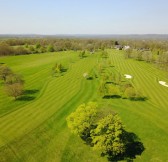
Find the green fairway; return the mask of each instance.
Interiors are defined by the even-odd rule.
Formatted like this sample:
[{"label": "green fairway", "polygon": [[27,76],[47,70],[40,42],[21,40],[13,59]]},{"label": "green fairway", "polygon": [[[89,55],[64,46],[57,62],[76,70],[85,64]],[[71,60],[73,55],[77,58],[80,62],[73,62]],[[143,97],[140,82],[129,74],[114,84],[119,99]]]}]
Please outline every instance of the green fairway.
[{"label": "green fairway", "polygon": [[[72,134],[67,127],[66,121],[66,117],[72,112],[82,103],[90,101],[95,101],[106,106],[111,106],[113,110],[117,112],[121,118],[125,126],[127,131],[134,132],[141,140],[145,148],[143,153],[134,160],[137,161],[151,162],[162,161],[168,161],[168,103],[168,88],[161,85],[157,81],[162,80],[168,82],[168,78],[166,72],[160,70],[152,65],[145,62],[132,60],[128,59],[124,59],[122,52],[115,50],[108,50],[109,54],[108,60],[111,60],[114,70],[120,72],[122,75],[129,74],[133,76],[132,82],[137,89],[140,90],[147,99],[146,101],[132,101],[125,99],[101,99],[98,93],[98,89],[99,77],[92,80],[87,80],[82,76],[86,72],[90,72],[97,64],[99,56],[98,52],[94,54],[87,53],[87,58],[79,59],[79,52],[72,52],[74,51],[53,53],[19,56],[10,56],[0,58],[0,62],[5,63],[15,72],[23,75],[25,80],[25,90],[28,90],[27,98],[24,100],[19,100],[15,101],[11,98],[6,96],[3,90],[3,83],[0,84],[0,162],[76,162],[107,162],[106,157],[100,157],[100,153],[95,151],[84,143],[80,138]],[[64,65],[69,69],[62,76],[56,77],[52,77],[52,68],[56,62]]]}]

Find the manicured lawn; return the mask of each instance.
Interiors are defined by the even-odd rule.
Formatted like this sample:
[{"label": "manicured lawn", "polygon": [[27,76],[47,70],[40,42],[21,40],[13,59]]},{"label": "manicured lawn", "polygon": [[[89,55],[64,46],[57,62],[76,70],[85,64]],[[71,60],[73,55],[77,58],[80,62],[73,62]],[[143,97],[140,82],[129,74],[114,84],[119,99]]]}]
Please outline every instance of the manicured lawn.
[{"label": "manicured lawn", "polygon": [[[125,99],[101,99],[98,95],[98,86],[99,78],[91,80],[87,80],[83,77],[83,73],[91,71],[97,64],[98,54],[90,55],[83,59],[79,59],[78,52],[63,52],[21,56],[4,57],[0,58],[0,62],[6,63],[14,71],[23,75],[26,82],[25,87],[27,91],[27,99],[20,101],[13,101],[13,99],[6,96],[3,91],[3,84],[0,85],[0,161],[9,162],[20,162],[25,161],[36,162],[38,161],[45,162],[102,162],[108,159],[100,157],[100,153],[94,151],[88,146],[78,137],[70,133],[66,123],[66,117],[82,103],[90,101],[96,101],[102,105],[107,106],[111,106],[114,111],[118,112],[128,131],[133,132],[140,138],[145,148],[141,156],[137,157],[135,161],[164,161],[168,160],[168,120],[168,88],[162,86],[158,84],[158,80],[163,80],[168,82],[168,79],[165,72],[159,70],[152,65],[144,62],[140,62],[132,60],[125,60],[121,51],[109,50],[110,57],[109,58],[112,62],[114,69],[122,74],[129,74],[133,76],[133,84],[147,97],[147,101],[132,101]],[[69,70],[59,77],[52,77],[51,67],[57,62],[67,66]]]}]

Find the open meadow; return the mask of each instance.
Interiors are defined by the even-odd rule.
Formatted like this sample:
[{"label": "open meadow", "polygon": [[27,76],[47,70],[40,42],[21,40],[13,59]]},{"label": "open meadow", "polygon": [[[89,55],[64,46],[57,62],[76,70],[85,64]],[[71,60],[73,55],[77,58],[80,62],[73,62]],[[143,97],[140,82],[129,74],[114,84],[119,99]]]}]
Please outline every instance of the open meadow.
[{"label": "open meadow", "polygon": [[[123,51],[111,49],[108,49],[108,58],[101,58],[101,52],[96,52],[93,54],[87,51],[86,57],[80,58],[79,51],[54,52],[50,53],[0,57],[0,63],[5,63],[15,72],[22,75],[25,81],[25,92],[23,96],[15,101],[12,97],[8,97],[4,92],[3,81],[0,82],[0,162],[90,162],[107,162],[107,158],[101,157],[99,152],[86,145],[78,136],[72,134],[68,128],[66,118],[71,113],[81,104],[91,101],[95,101],[104,109],[109,108],[118,113],[125,126],[126,131],[135,133],[143,144],[144,150],[141,155],[136,157],[135,162],[168,162],[168,88],[159,84],[159,81],[162,80],[168,83],[168,74],[164,71],[160,70],[153,65],[144,61],[138,61],[131,59],[125,59]],[[128,74],[133,77],[130,81],[133,86],[145,96],[144,100],[134,101],[120,97],[112,98],[102,98],[98,92],[100,80],[100,75],[91,79],[86,79],[83,75],[84,73],[97,72],[100,63],[106,66],[106,71],[121,74],[123,82],[128,80],[123,75]],[[60,76],[52,76],[52,68],[55,63],[60,63],[67,68]],[[107,66],[109,61],[112,66]]]}]

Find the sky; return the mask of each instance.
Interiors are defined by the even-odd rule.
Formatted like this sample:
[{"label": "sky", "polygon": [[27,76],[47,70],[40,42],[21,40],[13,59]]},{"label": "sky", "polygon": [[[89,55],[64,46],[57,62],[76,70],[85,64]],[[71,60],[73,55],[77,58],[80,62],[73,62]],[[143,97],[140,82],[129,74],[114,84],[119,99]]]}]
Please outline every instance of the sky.
[{"label": "sky", "polygon": [[48,35],[57,34],[168,34],[168,0],[0,0],[0,34],[44,34]]}]

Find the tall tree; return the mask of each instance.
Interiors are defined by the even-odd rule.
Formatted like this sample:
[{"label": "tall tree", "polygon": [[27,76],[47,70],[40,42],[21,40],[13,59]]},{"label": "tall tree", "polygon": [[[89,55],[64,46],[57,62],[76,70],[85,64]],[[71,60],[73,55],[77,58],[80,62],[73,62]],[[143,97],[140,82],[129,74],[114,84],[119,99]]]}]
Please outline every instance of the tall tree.
[{"label": "tall tree", "polygon": [[123,125],[118,115],[116,114],[114,115],[110,114],[102,119],[97,123],[97,127],[95,129],[91,130],[91,135],[93,146],[93,148],[101,151],[102,155],[107,155],[113,157],[118,156],[116,155],[122,154],[125,150],[125,146],[123,141],[122,140],[121,136],[123,132]]},{"label": "tall tree", "polygon": [[21,96],[23,92],[23,85],[19,83],[15,83],[13,84],[6,84],[5,88],[6,90],[7,95],[15,98],[16,101],[17,97]]},{"label": "tall tree", "polygon": [[71,129],[72,133],[79,135],[81,138],[85,138],[89,137],[91,126],[92,128],[93,122],[97,113],[97,104],[94,102],[90,102],[87,104],[83,104],[78,107],[75,112],[71,113],[67,118],[67,123],[69,128]]}]

